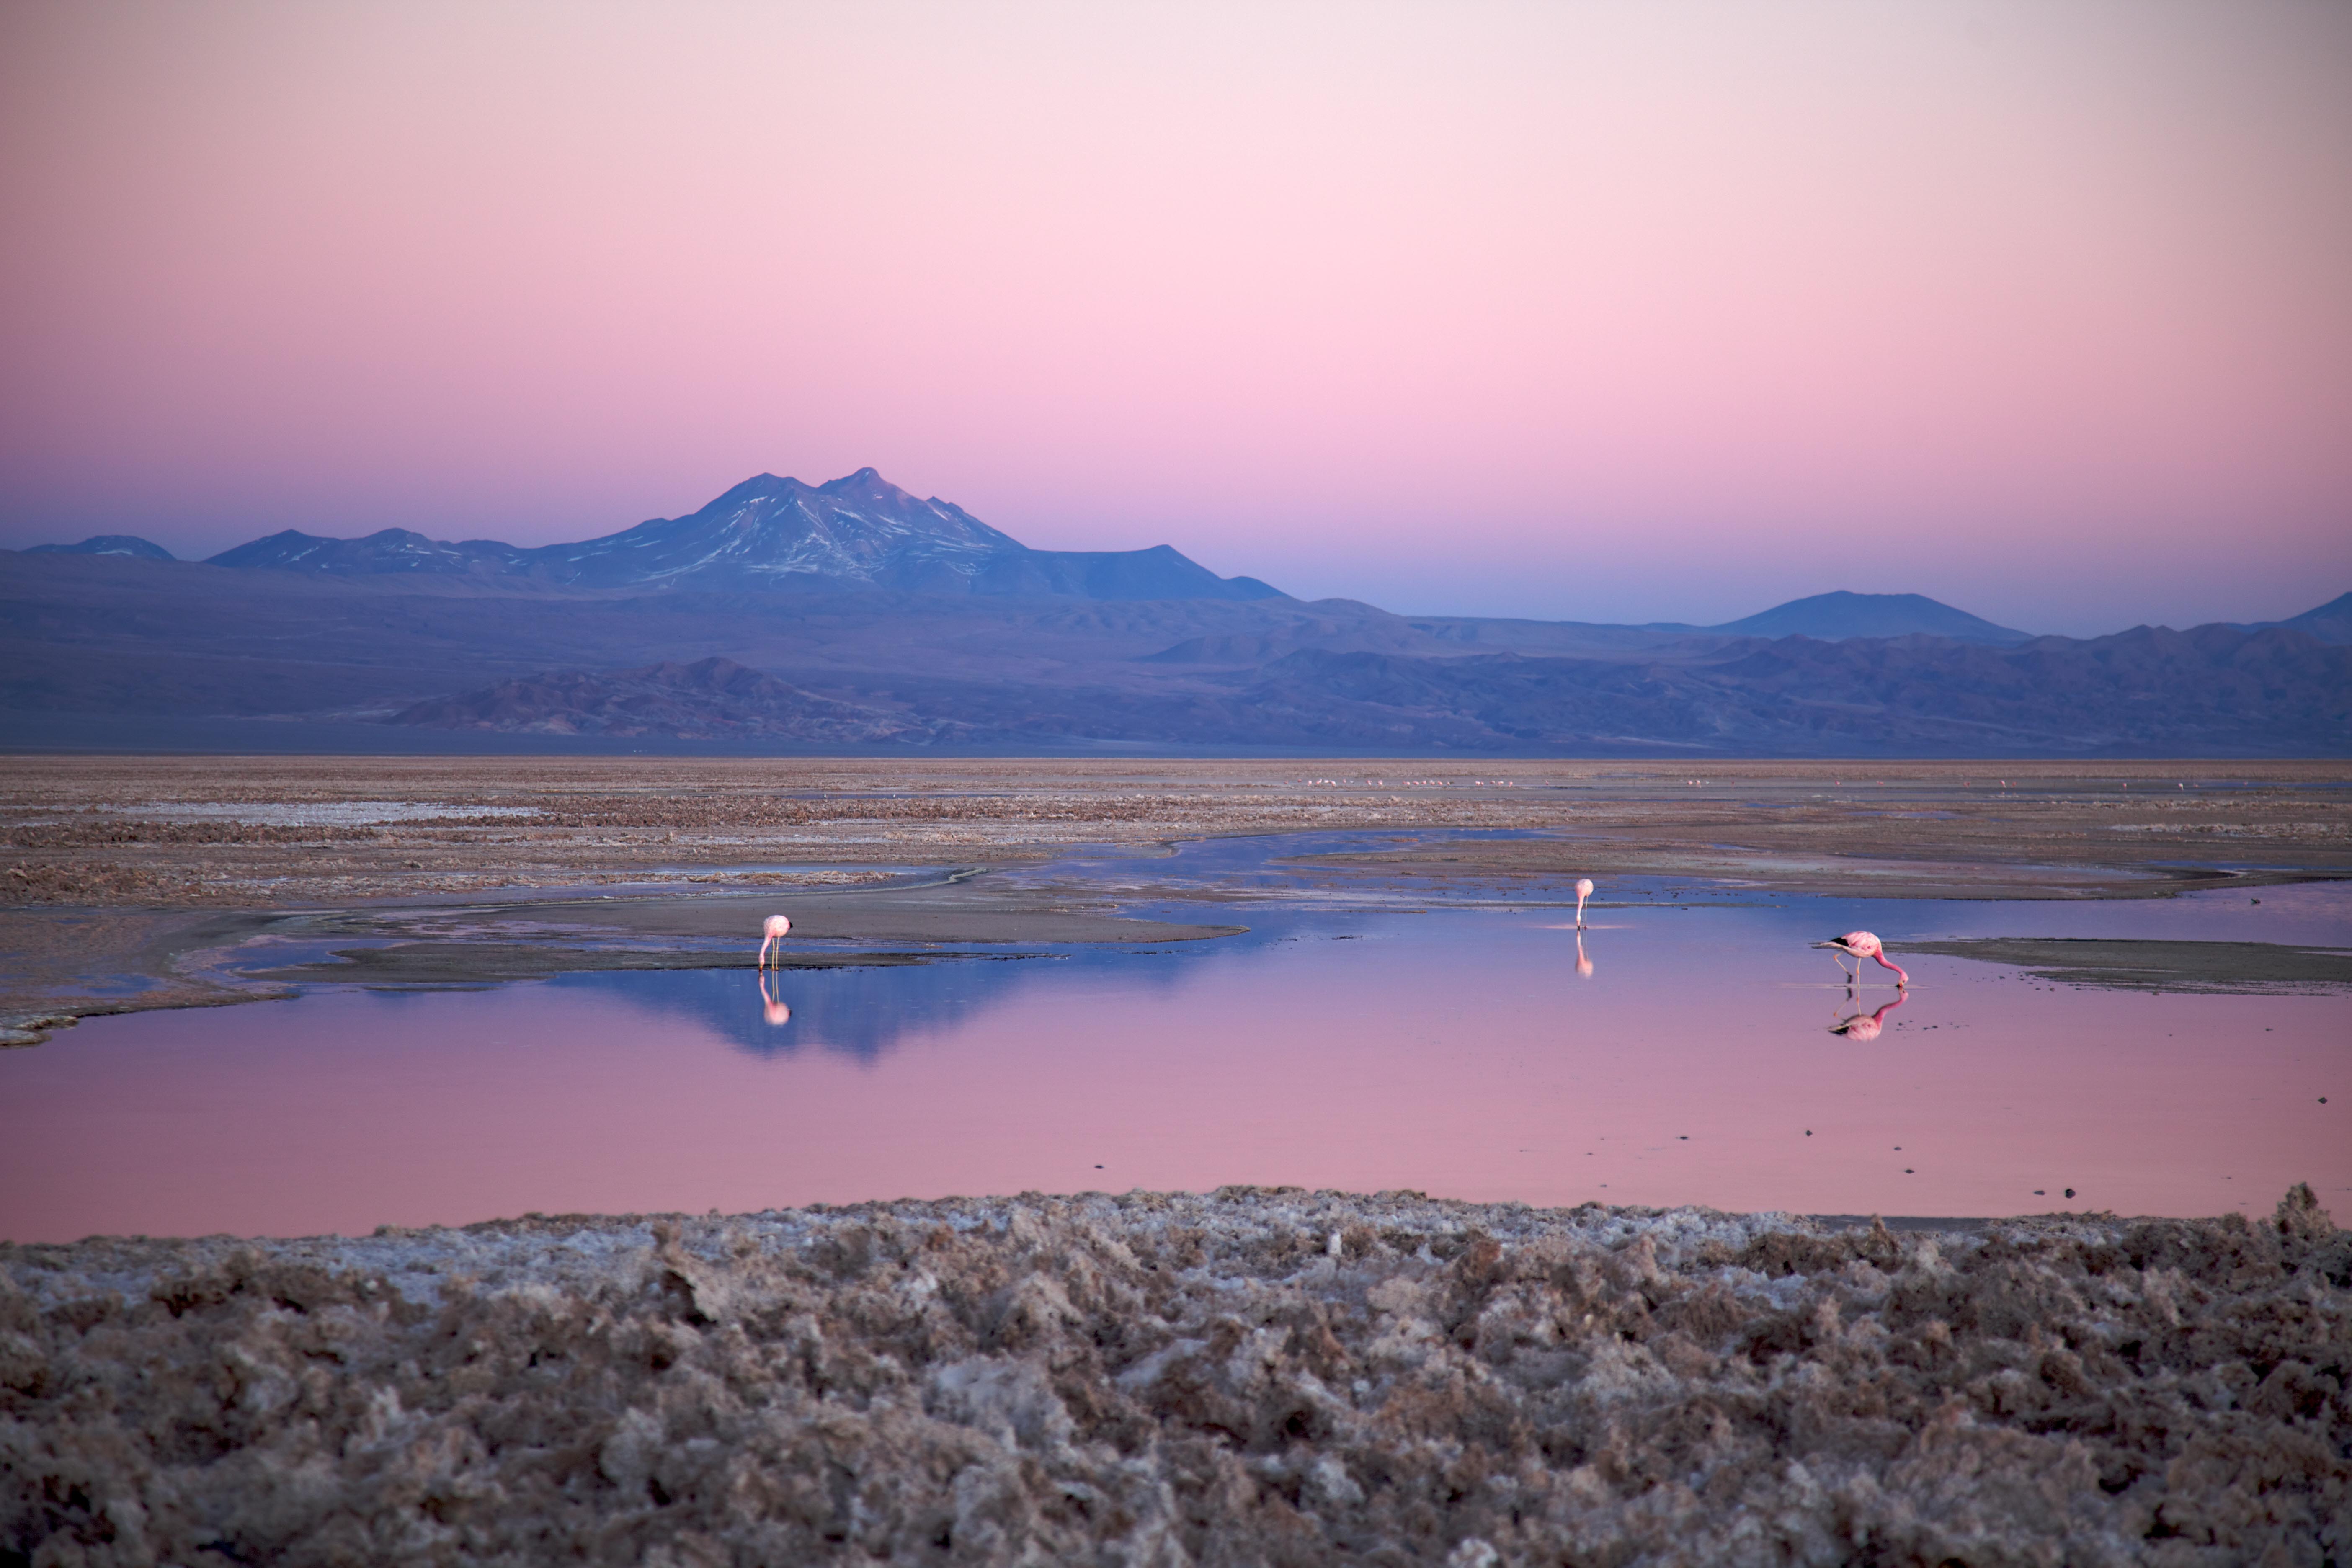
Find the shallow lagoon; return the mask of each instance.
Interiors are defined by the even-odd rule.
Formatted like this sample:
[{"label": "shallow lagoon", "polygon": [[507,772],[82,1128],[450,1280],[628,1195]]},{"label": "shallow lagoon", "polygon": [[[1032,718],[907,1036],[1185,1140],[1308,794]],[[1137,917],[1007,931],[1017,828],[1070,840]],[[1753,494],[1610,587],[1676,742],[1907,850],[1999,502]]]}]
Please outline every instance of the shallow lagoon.
[{"label": "shallow lagoon", "polygon": [[1208,841],[1164,858],[1082,854],[1020,876],[1098,890],[1132,888],[1129,913],[1248,924],[1249,934],[1198,943],[949,948],[925,967],[796,971],[761,983],[741,970],[581,973],[484,990],[388,993],[319,985],[293,1002],[90,1020],[46,1047],[0,1056],[12,1135],[0,1142],[0,1237],[57,1240],[97,1232],[299,1234],[560,1212],[727,1211],[904,1195],[1290,1184],[1552,1204],[1601,1202],[1854,1214],[1982,1215],[2073,1208],[2179,1215],[2266,1211],[2298,1179],[2341,1213],[2352,1185],[2352,996],[2181,995],[2053,986],[2002,965],[1920,954],[1903,1000],[1874,965],[1856,1005],[1812,939],[1861,925],[1905,941],[2000,934],[2348,943],[2352,888],[2330,884],[2127,902],[1958,903],[1758,899],[1685,882],[1610,886],[1580,943],[1559,889],[1405,887],[1380,878],[1305,879],[1286,858],[1389,840],[1388,834]]}]

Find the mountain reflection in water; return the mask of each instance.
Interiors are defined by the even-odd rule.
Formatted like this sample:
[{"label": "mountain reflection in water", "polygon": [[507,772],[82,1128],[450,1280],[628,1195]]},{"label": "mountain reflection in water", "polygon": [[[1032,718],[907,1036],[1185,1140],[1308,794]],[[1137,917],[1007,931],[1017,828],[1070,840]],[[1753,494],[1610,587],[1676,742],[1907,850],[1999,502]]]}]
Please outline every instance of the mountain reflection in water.
[{"label": "mountain reflection in water", "polygon": [[[2036,1212],[2070,1186],[2082,1205],[2146,1214],[2266,1209],[2290,1183],[2307,1180],[2339,1214],[2352,1208],[2352,999],[2340,994],[2169,996],[2052,985],[2003,964],[1920,952],[1910,993],[1868,1010],[1826,982],[1807,945],[1822,930],[1870,925],[1896,950],[1923,937],[2014,934],[2342,942],[2349,888],[2103,905],[1717,900],[1696,908],[1628,888],[1598,931],[1563,929],[1564,908],[1453,908],[1307,895],[1214,906],[1247,934],[1199,942],[940,950],[930,964],[872,968],[579,973],[487,989],[388,992],[327,984],[288,1003],[93,1018],[47,1046],[0,1054],[0,1238],[58,1239],[89,1234],[314,1233],[547,1213],[730,1209],[909,1195],[1283,1184],[1498,1199],[1953,1215]],[[1203,906],[1153,903],[1127,912],[1200,919]]]},{"label": "mountain reflection in water", "polygon": [[[739,970],[591,972],[555,976],[542,983],[554,991],[608,998],[694,1024],[755,1057],[777,1058],[817,1050],[873,1061],[908,1038],[955,1033],[1045,978],[1042,972],[1067,967],[1056,955],[950,954],[924,965],[881,968],[794,969],[749,975]],[[1138,973],[1147,986],[1176,984],[1173,973],[1162,969]]]}]

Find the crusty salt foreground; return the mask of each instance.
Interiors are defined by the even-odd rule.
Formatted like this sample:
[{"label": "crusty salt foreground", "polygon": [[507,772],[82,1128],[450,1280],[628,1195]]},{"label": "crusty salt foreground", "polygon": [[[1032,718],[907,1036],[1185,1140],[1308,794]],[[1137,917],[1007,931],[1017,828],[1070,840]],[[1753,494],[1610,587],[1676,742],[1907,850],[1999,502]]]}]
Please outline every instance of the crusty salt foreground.
[{"label": "crusty salt foreground", "polygon": [[109,1240],[0,1247],[0,1563],[2294,1563],[2352,1562],[2352,1240],[2297,1186],[2268,1222],[2043,1218],[1923,1235],[1697,1210],[1536,1209],[1278,1189],[882,1204],[719,1218],[566,1218],[286,1242]]}]

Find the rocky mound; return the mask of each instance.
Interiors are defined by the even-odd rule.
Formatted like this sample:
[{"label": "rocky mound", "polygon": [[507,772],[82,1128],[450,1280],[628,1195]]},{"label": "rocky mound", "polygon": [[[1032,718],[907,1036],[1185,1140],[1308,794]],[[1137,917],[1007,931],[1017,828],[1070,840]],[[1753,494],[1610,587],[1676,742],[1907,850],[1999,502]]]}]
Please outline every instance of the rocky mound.
[{"label": "rocky mound", "polygon": [[1283,1190],[880,1205],[709,1219],[563,1219],[289,1243],[108,1241],[0,1247],[0,1561],[12,1563],[2311,1563],[2352,1559],[2352,1244],[2298,1187],[2267,1223],[2053,1219],[1923,1236],[1697,1211],[1536,1210]]}]

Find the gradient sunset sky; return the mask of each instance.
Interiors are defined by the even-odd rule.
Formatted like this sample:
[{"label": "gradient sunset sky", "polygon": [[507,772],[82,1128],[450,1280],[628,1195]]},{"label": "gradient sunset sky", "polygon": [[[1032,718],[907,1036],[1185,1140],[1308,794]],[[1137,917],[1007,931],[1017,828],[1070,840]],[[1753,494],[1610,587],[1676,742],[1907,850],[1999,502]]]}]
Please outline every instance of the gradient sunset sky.
[{"label": "gradient sunset sky", "polygon": [[1711,622],[1829,588],[1923,592],[2014,626],[2070,633],[2289,616],[2352,587],[2352,7],[2336,0],[1444,4],[257,4],[11,0],[0,20],[0,546],[128,531],[198,555],[281,528],[551,542],[689,510],[761,470],[822,481],[867,464],[1044,548],[1174,545],[1215,569],[1409,611]]}]

